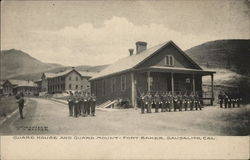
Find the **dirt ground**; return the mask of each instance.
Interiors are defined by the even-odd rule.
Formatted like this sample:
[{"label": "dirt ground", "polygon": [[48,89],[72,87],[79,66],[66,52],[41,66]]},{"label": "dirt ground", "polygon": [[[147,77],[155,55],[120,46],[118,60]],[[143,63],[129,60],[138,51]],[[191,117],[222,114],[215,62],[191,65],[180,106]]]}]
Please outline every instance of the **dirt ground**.
[{"label": "dirt ground", "polygon": [[[0,126],[0,134],[3,135],[30,134],[54,134],[77,135],[160,135],[164,136],[173,135],[210,135],[217,136],[221,135],[225,136],[248,135],[250,134],[249,122],[250,112],[250,105],[245,105],[240,108],[221,109],[217,106],[205,107],[200,111],[165,112],[146,114],[141,114],[139,109],[111,109],[101,110],[97,109],[95,117],[80,117],[76,118],[68,116],[68,106],[54,101],[43,99],[29,99],[24,111],[25,119],[21,120],[17,114]],[[28,130],[33,127],[34,128],[43,127],[47,127],[47,130]]]}]

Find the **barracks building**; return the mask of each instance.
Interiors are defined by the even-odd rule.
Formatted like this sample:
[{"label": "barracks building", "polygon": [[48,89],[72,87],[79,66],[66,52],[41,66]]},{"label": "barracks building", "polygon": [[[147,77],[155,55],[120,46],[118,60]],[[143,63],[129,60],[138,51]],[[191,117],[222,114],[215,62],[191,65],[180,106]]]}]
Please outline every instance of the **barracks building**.
[{"label": "barracks building", "polygon": [[60,93],[68,91],[89,91],[90,89],[90,85],[89,80],[92,76],[96,74],[95,72],[90,72],[78,71],[73,67],[72,69],[57,73],[43,73],[41,79],[41,92],[52,94],[55,93]]},{"label": "barracks building", "polygon": [[213,74],[216,72],[209,71],[205,71],[172,41],[169,41],[147,49],[147,43],[139,41],[140,42],[136,42],[136,53],[133,55],[133,49],[129,49],[129,56],[121,59],[112,64],[90,79],[91,85],[91,92],[97,96],[97,103],[100,104],[110,100],[121,99],[129,101],[132,106],[137,107],[137,97],[141,94],[149,91],[152,92],[170,92],[173,94],[185,92],[189,94],[198,92],[202,98],[202,76],[211,76],[211,104],[214,98],[213,93]]},{"label": "barracks building", "polygon": [[26,96],[33,96],[38,94],[38,89],[37,84],[36,84],[32,81],[28,80],[30,81],[22,80],[6,80],[3,84],[3,94],[8,95],[14,95],[20,92],[21,92]]}]

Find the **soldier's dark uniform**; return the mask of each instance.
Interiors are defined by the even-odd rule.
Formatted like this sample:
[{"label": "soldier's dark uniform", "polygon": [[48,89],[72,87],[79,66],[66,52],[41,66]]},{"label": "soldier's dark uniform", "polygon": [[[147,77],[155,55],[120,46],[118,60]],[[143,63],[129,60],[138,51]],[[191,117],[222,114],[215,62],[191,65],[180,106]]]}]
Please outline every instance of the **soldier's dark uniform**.
[{"label": "soldier's dark uniform", "polygon": [[147,113],[151,113],[151,109],[153,104],[153,98],[151,94],[149,92],[147,95]]},{"label": "soldier's dark uniform", "polygon": [[95,116],[96,100],[96,97],[93,93],[92,96],[90,98],[90,106],[91,112],[91,116]]},{"label": "soldier's dark uniform", "polygon": [[155,111],[157,114],[161,101],[160,97],[158,93],[156,93],[154,97]]},{"label": "soldier's dark uniform", "polygon": [[24,119],[23,113],[24,103],[24,96],[22,92],[16,96],[16,99],[18,100],[16,100],[18,104],[19,112],[21,120],[22,119]]},{"label": "soldier's dark uniform", "polygon": [[84,94],[82,93],[80,94],[79,105],[79,114],[83,116],[84,116]]},{"label": "soldier's dark uniform", "polygon": [[201,99],[199,95],[197,93],[195,99],[196,97],[196,109],[197,111],[199,107],[200,110],[202,110],[201,103]]},{"label": "soldier's dark uniform", "polygon": [[231,108],[231,104],[232,104],[231,100],[231,96],[232,95],[228,94],[228,108]]},{"label": "soldier's dark uniform", "polygon": [[181,96],[181,92],[177,97],[178,97],[178,105],[179,111],[182,111],[183,99],[182,94]]},{"label": "soldier's dark uniform", "polygon": [[70,94],[67,100],[68,102],[69,112],[69,116],[73,116],[74,100],[74,97],[72,92],[70,92]]},{"label": "soldier's dark uniform", "polygon": [[74,96],[74,116],[77,117],[78,117],[79,113],[79,102],[80,98],[77,92],[76,92]]},{"label": "soldier's dark uniform", "polygon": [[139,98],[140,100],[141,113],[144,114],[145,110],[145,97],[144,93],[142,93]]},{"label": "soldier's dark uniform", "polygon": [[183,102],[185,110],[186,111],[187,111],[189,99],[188,100],[188,96],[186,92],[183,96]]},{"label": "soldier's dark uniform", "polygon": [[232,107],[235,108],[236,99],[235,94],[232,94],[232,100],[231,98],[232,103]]},{"label": "soldier's dark uniform", "polygon": [[224,97],[224,103],[226,109],[228,106],[228,96],[225,92]]},{"label": "soldier's dark uniform", "polygon": [[167,107],[167,94],[165,93],[164,95],[164,92],[161,96],[161,103],[162,101],[161,108],[162,108],[161,111],[164,112],[166,111]]},{"label": "soldier's dark uniform", "polygon": [[218,96],[219,101],[220,105],[220,108],[224,107],[223,106],[223,97],[224,97],[221,91]]},{"label": "soldier's dark uniform", "polygon": [[167,102],[169,111],[170,113],[171,111],[174,106],[174,98],[172,94],[170,92],[167,97],[168,97],[168,101],[167,99],[168,103]]},{"label": "soldier's dark uniform", "polygon": [[178,96],[174,95],[173,98],[174,110],[175,112],[178,106]]},{"label": "soldier's dark uniform", "polygon": [[195,103],[195,98],[193,94],[191,93],[190,97],[189,95],[190,99],[190,110],[193,110]]}]

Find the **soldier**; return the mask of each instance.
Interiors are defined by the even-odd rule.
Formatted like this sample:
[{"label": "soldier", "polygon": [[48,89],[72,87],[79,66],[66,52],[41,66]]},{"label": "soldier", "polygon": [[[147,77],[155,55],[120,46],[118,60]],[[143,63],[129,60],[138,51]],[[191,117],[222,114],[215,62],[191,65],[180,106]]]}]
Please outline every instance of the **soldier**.
[{"label": "soldier", "polygon": [[176,111],[178,104],[178,97],[174,92],[173,99],[174,111]]},{"label": "soldier", "polygon": [[166,93],[164,94],[165,93],[161,94],[161,102],[162,102],[161,107],[161,109],[162,107],[161,112],[165,112],[167,107],[167,94]]},{"label": "soldier", "polygon": [[70,91],[70,94],[67,100],[68,102],[69,112],[69,116],[73,116],[73,112],[74,102],[74,97],[72,91]]},{"label": "soldier", "polygon": [[223,98],[224,96],[221,90],[218,96],[219,101],[220,105],[220,108],[224,107],[223,106]]},{"label": "soldier", "polygon": [[232,97],[230,92],[228,95],[228,108],[231,108],[232,104]]},{"label": "soldier", "polygon": [[190,97],[190,110],[193,110],[193,108],[195,104],[195,98],[193,92],[191,92]]},{"label": "soldier", "polygon": [[96,96],[92,93],[92,96],[90,98],[90,106],[91,112],[91,116],[95,116],[96,100]]},{"label": "soldier", "polygon": [[144,114],[145,110],[145,98],[144,91],[140,96],[139,98],[141,110],[141,113]]},{"label": "soldier", "polygon": [[84,93],[83,98],[83,115],[85,118],[88,114],[87,113],[87,93]]},{"label": "soldier", "polygon": [[226,92],[224,95],[224,103],[226,109],[228,105],[228,96]]},{"label": "soldier", "polygon": [[79,111],[80,115],[84,116],[84,93],[82,92],[80,92],[79,105]]},{"label": "soldier", "polygon": [[77,91],[76,91],[74,95],[74,101],[75,99],[74,104],[74,116],[77,117],[78,117],[79,113],[79,95]]},{"label": "soldier", "polygon": [[198,107],[201,111],[202,110],[201,105],[201,99],[199,95],[198,94],[197,92],[196,94],[196,104],[197,102],[196,106],[196,110],[198,110]]},{"label": "soldier", "polygon": [[151,110],[153,102],[153,98],[150,92],[148,92],[147,95],[147,113],[151,113]]},{"label": "soldier", "polygon": [[171,92],[169,92],[167,97],[168,97],[167,99],[168,103],[168,107],[170,113],[172,109],[174,104],[174,98]]},{"label": "soldier", "polygon": [[185,111],[187,111],[188,105],[188,96],[186,91],[185,94],[183,96],[183,101],[185,109]]},{"label": "soldier", "polygon": [[21,120],[22,119],[24,119],[23,113],[24,103],[24,94],[22,92],[19,94],[17,94],[16,98],[17,100],[16,101],[18,104],[19,112]]},{"label": "soldier", "polygon": [[161,102],[160,96],[157,91],[154,96],[155,112],[157,113]]},{"label": "soldier", "polygon": [[86,91],[84,103],[85,104],[86,116],[90,115],[90,100],[89,102],[90,98],[88,91],[87,93]]},{"label": "soldier", "polygon": [[177,97],[178,97],[178,103],[179,111],[182,111],[183,100],[183,96],[182,95],[180,91]]}]

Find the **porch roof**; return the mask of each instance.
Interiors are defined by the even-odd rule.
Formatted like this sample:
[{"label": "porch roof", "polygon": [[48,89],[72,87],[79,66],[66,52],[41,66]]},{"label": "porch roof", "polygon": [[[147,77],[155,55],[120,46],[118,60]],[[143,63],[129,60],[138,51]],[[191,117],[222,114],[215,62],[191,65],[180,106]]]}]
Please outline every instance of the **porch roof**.
[{"label": "porch roof", "polygon": [[139,70],[152,71],[162,72],[175,73],[180,73],[195,74],[202,74],[203,76],[210,75],[216,73],[215,71],[202,70],[194,69],[183,68],[173,67],[157,66],[152,66],[147,68],[141,69]]}]

